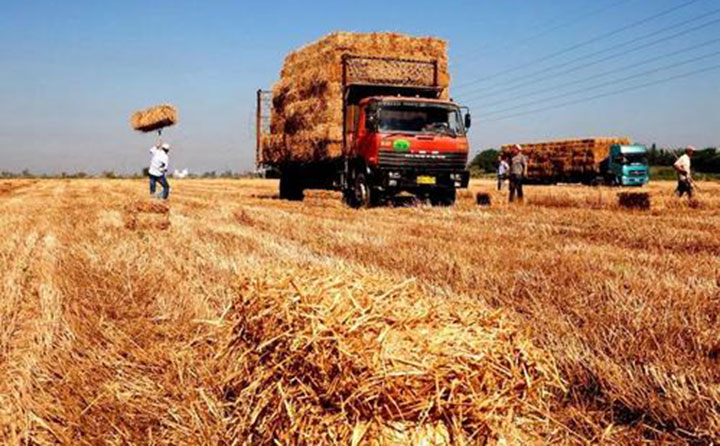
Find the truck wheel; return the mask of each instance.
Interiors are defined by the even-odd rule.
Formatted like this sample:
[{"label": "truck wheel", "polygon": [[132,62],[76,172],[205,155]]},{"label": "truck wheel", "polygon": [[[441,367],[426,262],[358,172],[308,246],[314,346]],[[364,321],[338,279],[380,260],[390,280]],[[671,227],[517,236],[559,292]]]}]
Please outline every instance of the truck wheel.
[{"label": "truck wheel", "polygon": [[450,189],[448,190],[444,190],[431,193],[430,197],[430,201],[433,206],[440,206],[447,207],[451,206],[455,203],[456,199],[456,189]]},{"label": "truck wheel", "polygon": [[359,172],[354,175],[350,190],[346,191],[345,201],[350,207],[357,208],[365,208],[370,207],[374,200],[373,194],[364,173]]},{"label": "truck wheel", "polygon": [[279,187],[279,194],[281,199],[292,201],[302,201],[304,198],[304,192],[299,178],[292,172],[284,171],[281,175]]}]

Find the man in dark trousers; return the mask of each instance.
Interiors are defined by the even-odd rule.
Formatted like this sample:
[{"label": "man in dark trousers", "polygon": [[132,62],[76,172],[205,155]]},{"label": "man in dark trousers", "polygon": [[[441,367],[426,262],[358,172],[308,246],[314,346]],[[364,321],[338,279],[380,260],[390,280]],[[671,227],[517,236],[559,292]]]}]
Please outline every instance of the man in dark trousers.
[{"label": "man in dark trousers", "polygon": [[522,202],[524,197],[523,192],[523,183],[527,173],[527,158],[522,152],[522,147],[516,144],[512,151],[512,156],[510,164],[509,189],[509,201],[513,202],[517,194],[518,200]]},{"label": "man in dark trousers", "polygon": [[159,181],[162,187],[162,199],[166,200],[169,195],[170,187],[166,178],[169,162],[169,158],[168,153],[170,149],[170,144],[164,143],[158,146],[153,146],[150,150],[152,157],[148,171],[149,175],[149,181],[150,193],[153,197],[156,192],[156,185]]},{"label": "man in dark trousers", "polygon": [[676,193],[680,198],[686,193],[691,200],[693,198],[694,186],[691,170],[691,159],[694,153],[695,148],[691,146],[688,146],[685,151],[684,155],[677,159],[673,166],[677,174],[678,182]]}]

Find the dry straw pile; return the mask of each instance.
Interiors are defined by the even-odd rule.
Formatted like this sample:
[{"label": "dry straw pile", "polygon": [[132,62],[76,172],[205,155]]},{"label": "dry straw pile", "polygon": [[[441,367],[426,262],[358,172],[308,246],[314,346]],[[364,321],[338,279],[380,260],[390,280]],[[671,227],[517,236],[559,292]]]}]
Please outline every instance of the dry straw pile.
[{"label": "dry straw pile", "polygon": [[[240,292],[240,299],[233,303],[234,335],[223,355],[220,368],[226,376],[224,394],[231,395],[233,436],[254,444],[394,444],[416,444],[377,441],[398,429],[397,438],[409,438],[419,430],[422,437],[437,437],[440,444],[471,444],[488,438],[517,437],[537,429],[537,418],[546,407],[547,397],[563,387],[551,359],[533,347],[501,311],[491,312],[451,295],[430,292],[417,285],[412,279],[388,289],[383,281],[340,274],[332,277],[298,281],[297,275],[289,275],[281,280],[248,282]],[[322,277],[323,270],[303,272],[310,277]]]},{"label": "dry straw pile", "polygon": [[476,204],[480,206],[490,206],[491,204],[491,195],[487,193],[483,193],[479,192],[476,195]]},{"label": "dry straw pile", "polygon": [[644,209],[642,210],[650,209],[651,204],[650,197],[648,193],[627,192],[617,193],[618,199],[618,204],[622,207],[632,209]]},{"label": "dry straw pile", "polygon": [[[343,78],[342,59],[343,55],[386,57],[438,62],[438,84],[445,89],[442,95],[447,98],[448,81],[446,41],[428,37],[412,37],[395,33],[359,33],[337,32],[329,35],[288,55],[281,72],[281,79],[273,86],[273,110],[271,122],[271,133],[264,138],[262,158],[267,162],[280,163],[287,161],[314,161],[342,156],[343,124]],[[406,73],[397,79],[398,74],[390,70],[380,73],[381,69],[366,67],[384,84],[426,84],[426,79],[414,79]]]},{"label": "dry straw pile", "polygon": [[[580,139],[521,144],[522,148],[528,159],[528,178],[532,180],[550,182],[558,178],[581,178],[589,174],[594,174],[603,160],[608,156],[610,146],[617,144],[625,145],[630,144],[629,138],[588,138]],[[514,144],[502,146],[503,154],[509,154],[515,145]]]},{"label": "dry straw pile", "polygon": [[133,113],[131,117],[131,125],[136,131],[149,132],[161,129],[176,124],[178,121],[178,114],[176,108],[168,104],[163,104]]}]

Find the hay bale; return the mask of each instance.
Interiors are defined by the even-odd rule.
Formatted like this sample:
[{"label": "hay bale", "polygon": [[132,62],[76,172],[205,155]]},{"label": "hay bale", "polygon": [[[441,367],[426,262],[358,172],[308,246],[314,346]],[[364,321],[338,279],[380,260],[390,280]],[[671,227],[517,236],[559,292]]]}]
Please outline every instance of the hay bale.
[{"label": "hay bale", "polygon": [[149,132],[161,129],[176,124],[178,121],[178,114],[176,108],[168,104],[163,104],[133,113],[131,117],[131,124],[134,130],[145,132]]},{"label": "hay bale", "polygon": [[617,194],[618,198],[618,204],[622,207],[630,209],[638,209],[645,210],[650,209],[651,204],[649,195],[648,193],[628,192],[622,192]]},{"label": "hay bale", "polygon": [[139,200],[128,203],[124,206],[124,210],[128,213],[139,213],[162,214],[169,214],[169,207],[163,203],[146,200]]},{"label": "hay bale", "polygon": [[[414,430],[424,430],[425,441],[433,436],[437,444],[444,444],[450,430],[454,437],[478,438],[502,431],[506,424],[527,413],[528,407],[544,408],[548,394],[563,386],[549,357],[532,347],[524,338],[523,332],[501,313],[481,310],[472,300],[443,295],[443,306],[437,306],[438,296],[410,280],[387,289],[387,282],[373,282],[343,274],[309,281],[288,270],[287,276],[245,284],[228,317],[233,321],[232,338],[220,356],[219,368],[227,377],[222,393],[229,396],[228,415],[233,421],[233,438],[247,438],[250,444],[328,444],[407,444],[362,441],[368,429],[376,431],[371,437],[405,423]],[[305,271],[304,277],[314,277]]]},{"label": "hay bale", "polygon": [[[343,81],[342,59],[344,55],[387,57],[438,62],[438,85],[443,88],[441,97],[447,98],[449,82],[446,41],[428,37],[415,37],[394,33],[354,33],[340,32],[331,34],[288,55],[285,60],[280,79],[273,88],[273,108],[269,134],[262,139],[262,159],[271,164],[293,161],[303,162],[325,160],[342,156],[343,124]],[[358,67],[350,82],[363,80],[362,76],[371,73],[373,81],[394,85],[426,85],[435,79],[427,79],[427,73],[422,71],[398,71],[391,65],[378,62],[372,66]]]},{"label": "hay bale", "polygon": [[491,198],[490,194],[486,193],[482,193],[478,192],[476,195],[476,202],[478,206],[490,206],[491,204]]}]

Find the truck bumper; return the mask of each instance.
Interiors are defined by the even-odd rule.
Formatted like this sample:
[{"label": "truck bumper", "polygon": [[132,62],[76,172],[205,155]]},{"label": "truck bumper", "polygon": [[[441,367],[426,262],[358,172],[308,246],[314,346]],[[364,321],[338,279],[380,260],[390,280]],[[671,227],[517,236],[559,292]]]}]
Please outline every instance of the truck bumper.
[{"label": "truck bumper", "polygon": [[411,191],[415,190],[440,188],[449,189],[454,189],[467,188],[469,183],[470,174],[468,170],[445,171],[425,170],[381,169],[377,169],[374,176],[376,180],[376,185],[384,189],[394,189]]},{"label": "truck bumper", "polygon": [[624,186],[642,186],[648,183],[648,176],[623,176],[621,179],[621,184]]}]

